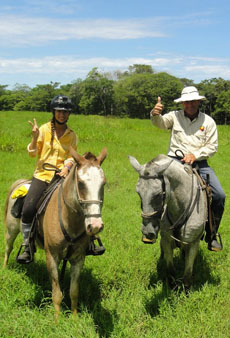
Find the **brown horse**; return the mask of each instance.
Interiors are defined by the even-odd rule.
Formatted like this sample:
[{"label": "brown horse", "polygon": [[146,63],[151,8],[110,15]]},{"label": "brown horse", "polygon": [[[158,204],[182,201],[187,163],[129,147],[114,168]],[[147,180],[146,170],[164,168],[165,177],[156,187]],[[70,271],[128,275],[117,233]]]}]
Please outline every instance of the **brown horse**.
[{"label": "brown horse", "polygon": [[[38,245],[44,249],[46,253],[46,262],[48,271],[52,286],[52,299],[57,314],[59,313],[62,299],[62,292],[60,288],[58,267],[61,260],[66,259],[70,262],[71,266],[70,279],[70,290],[71,308],[74,314],[77,314],[78,287],[78,279],[85,260],[86,251],[89,245],[90,237],[100,232],[104,227],[101,215],[101,210],[103,202],[105,178],[101,165],[107,154],[106,149],[103,149],[98,157],[88,152],[82,156],[78,154],[72,149],[72,155],[76,163],[72,168],[68,176],[59,186],[54,192],[46,208],[45,214],[39,215],[36,241]],[[14,202],[11,197],[12,193],[21,185],[26,182],[21,180],[14,183],[11,188],[6,202],[5,211],[6,237],[6,242],[4,266],[6,266],[11,252],[13,248],[13,244],[20,230],[20,219],[14,218],[11,214],[11,209]],[[42,245],[39,238],[44,237],[44,244]]]}]

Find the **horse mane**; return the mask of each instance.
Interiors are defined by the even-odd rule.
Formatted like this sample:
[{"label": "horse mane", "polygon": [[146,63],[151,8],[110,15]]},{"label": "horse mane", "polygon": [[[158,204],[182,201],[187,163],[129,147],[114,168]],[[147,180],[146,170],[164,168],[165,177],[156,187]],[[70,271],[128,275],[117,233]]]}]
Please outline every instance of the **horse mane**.
[{"label": "horse mane", "polygon": [[28,179],[20,179],[16,181],[12,184],[12,185],[8,193],[5,205],[4,216],[4,223],[6,223],[6,219],[8,207],[9,201],[10,196],[15,188],[20,185],[29,181]]},{"label": "horse mane", "polygon": [[160,154],[158,155],[146,164],[146,168],[149,168],[152,164],[156,163],[161,160],[169,159],[169,158],[168,156],[163,154]]}]

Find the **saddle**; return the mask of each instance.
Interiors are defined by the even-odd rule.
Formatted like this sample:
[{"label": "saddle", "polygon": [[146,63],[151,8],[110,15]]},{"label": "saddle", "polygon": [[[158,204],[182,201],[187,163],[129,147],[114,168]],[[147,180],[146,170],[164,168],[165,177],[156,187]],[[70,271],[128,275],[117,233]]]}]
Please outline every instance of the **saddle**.
[{"label": "saddle", "polygon": [[[44,239],[42,235],[37,231],[37,224],[39,215],[40,215],[44,212],[53,193],[61,182],[62,178],[59,176],[55,175],[53,179],[50,183],[49,185],[42,195],[37,205],[37,211],[34,218],[33,219],[29,236],[27,245],[28,243],[30,254],[30,260],[26,262],[29,263],[33,261],[33,257],[36,250],[35,240],[37,236],[42,245],[44,244]],[[16,218],[20,218],[21,216],[23,206],[25,198],[25,196],[21,197],[18,197],[11,209],[11,214]],[[18,257],[20,254],[22,249],[25,245],[25,243],[22,243],[18,251],[16,259],[18,262]]]},{"label": "saddle", "polygon": [[[37,210],[36,217],[37,217],[42,214],[45,210],[48,203],[53,193],[61,182],[62,177],[55,175],[54,179],[52,180],[47,188],[42,195],[37,205]],[[11,213],[14,218],[21,218],[22,211],[26,194],[26,192],[23,196],[19,195],[16,199],[11,209]],[[29,184],[32,182],[30,181],[27,183]]]},{"label": "saddle", "polygon": [[[209,183],[209,176],[208,174],[206,180],[203,179],[200,174],[198,165],[194,163],[191,168],[192,172],[196,175],[200,184],[202,191],[204,192],[207,203],[207,213],[208,215],[206,224],[205,229],[206,234],[205,236],[205,240],[208,244],[209,243],[218,236],[220,243],[221,247],[222,246],[222,242],[221,237],[219,233],[217,233],[218,226],[215,222],[215,220],[211,206],[212,202],[212,192],[211,187]],[[175,157],[179,162],[184,156],[184,154],[182,150],[178,149],[175,152]],[[204,234],[201,239],[202,241],[204,237]]]},{"label": "saddle", "polygon": [[[196,168],[192,168],[194,174],[197,177],[201,187],[202,191],[204,192],[207,203],[207,219],[205,227],[205,242],[210,243],[215,237],[219,237],[220,243],[222,247],[222,241],[221,237],[219,233],[217,233],[217,225],[215,224],[215,220],[212,209],[211,205],[212,203],[212,190],[210,185],[209,184],[209,175],[205,181],[201,176],[199,172],[199,167],[194,167]],[[204,237],[204,234],[201,239],[202,241]]]}]

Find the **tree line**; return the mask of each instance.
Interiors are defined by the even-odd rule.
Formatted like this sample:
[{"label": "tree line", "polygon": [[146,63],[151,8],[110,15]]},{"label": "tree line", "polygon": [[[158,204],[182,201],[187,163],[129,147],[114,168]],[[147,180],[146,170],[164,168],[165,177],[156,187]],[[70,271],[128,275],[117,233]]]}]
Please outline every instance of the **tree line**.
[{"label": "tree line", "polygon": [[49,84],[37,85],[33,88],[26,85],[22,85],[16,84],[12,90],[7,89],[8,85],[0,85],[0,110],[31,111],[50,111],[50,102],[53,97],[60,94],[69,96],[72,100],[74,108],[73,112],[77,114],[113,116],[137,118],[143,119],[149,117],[149,113],[157,101],[157,97],[161,96],[165,112],[179,108],[179,105],[174,103],[174,99],[179,97],[184,86],[195,85],[201,94],[208,99],[202,102],[201,110],[214,118],[217,124],[229,124],[230,120],[230,81],[219,78],[214,78],[195,84],[194,81],[186,78],[178,78],[165,72],[156,72],[150,65],[135,64],[129,67],[127,71],[116,71],[112,73],[104,73],[99,71],[98,68],[93,68],[88,74],[85,79],[78,79],[70,84],[62,85],[57,82],[50,82]]}]

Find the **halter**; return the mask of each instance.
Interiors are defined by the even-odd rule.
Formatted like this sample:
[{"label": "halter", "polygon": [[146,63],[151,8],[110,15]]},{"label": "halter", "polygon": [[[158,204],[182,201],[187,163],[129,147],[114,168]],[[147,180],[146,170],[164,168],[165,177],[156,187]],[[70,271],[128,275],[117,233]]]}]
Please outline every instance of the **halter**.
[{"label": "halter", "polygon": [[[83,209],[82,205],[87,204],[97,204],[101,205],[103,204],[103,200],[87,200],[80,198],[80,194],[78,186],[78,184],[74,184],[74,193],[76,194],[78,203],[79,203],[82,208],[84,215],[87,218],[91,217],[95,217],[96,218],[101,217],[101,213],[97,214],[89,214],[84,212],[84,207]],[[77,170],[77,165],[75,165],[74,169],[73,167],[74,172],[73,177],[73,181],[75,181],[75,178]],[[67,202],[66,204],[68,205]],[[72,209],[74,210],[73,207]],[[64,201],[64,198],[63,199]]]},{"label": "halter", "polygon": [[[159,213],[160,215],[161,216],[163,208],[163,205],[161,210],[152,211],[154,212],[150,213],[144,213],[142,210],[141,215],[141,217],[145,219],[151,219],[153,217],[157,217]],[[145,179],[155,179],[159,176],[156,175],[152,176],[147,176],[141,175],[138,177]],[[165,191],[164,191],[160,194],[164,196],[165,195]],[[163,204],[164,206],[164,203]]]},{"label": "halter", "polygon": [[[147,219],[149,219],[153,217],[157,217],[159,213],[161,217],[161,215],[163,210],[164,202],[164,197],[163,199],[163,205],[161,210],[154,211],[151,213],[144,213],[142,210],[141,214],[142,218]],[[154,179],[158,178],[158,175],[139,175],[139,178],[141,178],[146,180],[150,179]],[[173,161],[174,160],[171,160],[168,165],[165,169],[166,170],[170,166]],[[161,195],[165,196],[165,191],[163,191]]]}]

